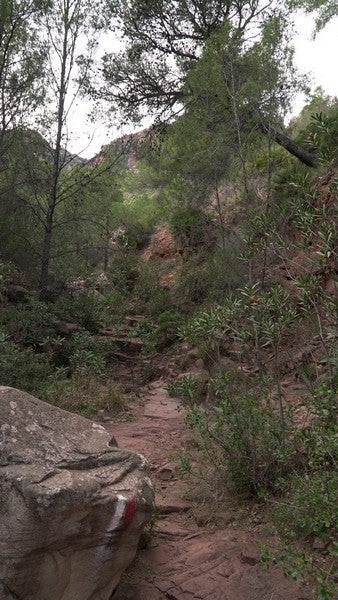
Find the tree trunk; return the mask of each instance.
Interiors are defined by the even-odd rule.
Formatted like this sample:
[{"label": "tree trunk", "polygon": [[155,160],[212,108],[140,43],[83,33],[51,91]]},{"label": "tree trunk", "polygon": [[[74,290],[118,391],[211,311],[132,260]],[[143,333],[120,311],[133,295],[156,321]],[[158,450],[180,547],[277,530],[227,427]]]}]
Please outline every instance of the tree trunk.
[{"label": "tree trunk", "polygon": [[50,254],[51,248],[52,234],[53,214],[47,216],[47,221],[45,227],[42,250],[41,266],[40,277],[40,292],[44,292],[47,288],[48,284],[49,272]]},{"label": "tree trunk", "polygon": [[258,126],[260,130],[263,134],[269,134],[274,141],[294,156],[304,164],[309,167],[317,167],[317,161],[315,157],[310,153],[298,145],[290,138],[284,134],[280,132],[274,127],[267,124],[263,122],[259,122]]},{"label": "tree trunk", "polygon": [[60,55],[61,65],[60,79],[59,81],[57,105],[57,130],[52,174],[51,179],[51,187],[49,197],[42,252],[42,259],[40,277],[40,292],[44,292],[47,288],[49,276],[50,257],[54,217],[54,214],[58,199],[58,186],[61,168],[60,169],[61,157],[61,143],[64,121],[65,101],[67,90],[67,76],[66,72],[67,66],[67,59],[73,59],[69,57],[68,44],[68,40],[70,32],[70,25],[69,12],[70,8],[68,0],[67,0],[64,7],[63,21],[64,25],[62,45],[62,50]]}]

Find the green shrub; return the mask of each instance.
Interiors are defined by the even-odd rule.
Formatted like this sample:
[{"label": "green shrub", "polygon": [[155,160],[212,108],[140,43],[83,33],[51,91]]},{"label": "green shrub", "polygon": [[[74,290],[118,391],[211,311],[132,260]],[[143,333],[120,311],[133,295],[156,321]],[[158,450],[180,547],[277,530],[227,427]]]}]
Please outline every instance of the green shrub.
[{"label": "green shrub", "polygon": [[10,340],[4,332],[0,332],[0,381],[1,385],[17,388],[36,395],[41,396],[53,377],[53,370],[48,355],[35,353],[31,348],[21,349],[19,345]]},{"label": "green shrub", "polygon": [[298,469],[294,468],[294,473],[281,482],[281,487],[287,498],[286,504],[277,505],[273,512],[274,519],[283,533],[290,537],[297,537],[326,539],[332,535],[338,522],[338,506],[337,502],[338,474],[336,468],[338,457],[338,443],[336,419],[336,390],[326,382],[313,389],[311,394],[307,397],[305,407],[310,415],[310,421],[307,427],[295,431],[295,439],[300,449],[303,460]]},{"label": "green shrub", "polygon": [[337,158],[338,119],[338,104],[336,100],[336,103],[326,110],[312,114],[311,117],[310,122],[302,132],[299,137],[301,143],[306,142],[311,152],[316,152],[323,161],[328,162]]},{"label": "green shrub", "polygon": [[152,355],[160,348],[169,344],[178,339],[178,326],[183,323],[184,317],[176,312],[168,310],[160,314],[158,318],[158,324],[148,319],[144,319],[138,323],[136,327],[130,332],[132,336],[138,337],[143,340],[142,354],[144,357]]},{"label": "green shrub", "polygon": [[189,312],[196,306],[204,302],[208,296],[210,290],[209,283],[210,277],[204,278],[205,272],[200,258],[195,256],[186,261],[173,285],[171,292],[174,304],[180,309]]},{"label": "green shrub", "polygon": [[156,326],[148,319],[145,318],[137,323],[136,327],[131,331],[132,336],[138,337],[142,339],[149,339],[153,337],[156,330]]},{"label": "green shrub", "polygon": [[102,301],[104,306],[104,325],[108,326],[121,324],[127,315],[129,308],[129,299],[127,293],[122,289],[115,289],[105,295]]},{"label": "green shrub", "polygon": [[332,469],[318,472],[302,473],[288,477],[284,483],[283,507],[279,506],[272,513],[274,521],[283,535],[293,539],[306,538],[304,539],[315,538],[322,540],[334,535],[338,520],[338,505],[337,501],[338,479],[338,473]]},{"label": "green shrub", "polygon": [[246,270],[246,265],[238,259],[242,248],[242,240],[229,238],[225,249],[218,248],[206,255],[204,250],[189,257],[185,261],[172,287],[172,295],[173,303],[181,309],[189,312],[197,305],[211,305],[209,303],[222,302],[225,295],[228,295],[236,289],[243,281]]},{"label": "green shrub", "polygon": [[238,300],[230,296],[227,301],[222,305],[214,307],[204,311],[198,312],[182,327],[179,330],[179,336],[184,339],[197,348],[201,357],[211,362],[216,362],[220,359],[221,347],[227,335],[231,330],[230,326],[233,319],[240,315],[241,306]]},{"label": "green shrub", "polygon": [[187,425],[198,433],[202,449],[211,457],[218,474],[224,473],[222,480],[231,491],[248,496],[262,496],[269,490],[274,490],[283,473],[288,472],[293,454],[293,448],[287,431],[269,401],[263,397],[264,390],[250,391],[234,387],[234,377],[238,378],[237,373],[233,375],[221,372],[210,382],[210,396],[214,398],[212,403],[202,407],[194,406],[187,414]]},{"label": "green shrub", "polygon": [[[336,391],[329,380],[319,385],[315,379],[311,392],[307,398],[305,407],[309,418],[308,426],[301,428],[296,428],[293,435],[298,449],[298,461],[292,464],[292,472],[286,477],[282,477],[279,483],[280,496],[268,498],[273,507],[271,513],[274,522],[284,539],[276,550],[264,548],[263,561],[273,561],[282,564],[286,575],[299,579],[305,576],[314,579],[316,597],[321,600],[326,600],[335,597],[336,586],[334,565],[337,552],[334,541],[337,534],[338,512],[337,498],[338,480],[337,466],[338,454],[338,444],[336,418]],[[325,544],[325,561],[317,556],[306,547],[300,552],[299,539],[309,542],[313,547],[313,542]],[[297,539],[297,545],[290,545]]]},{"label": "green shrub", "polygon": [[140,265],[138,279],[134,289],[134,311],[142,312],[149,316],[156,317],[165,310],[170,310],[172,306],[169,290],[161,285],[160,279],[162,272],[162,265],[160,261],[153,261]]},{"label": "green shrub", "polygon": [[105,304],[104,300],[91,291],[83,291],[73,296],[63,296],[56,304],[55,309],[61,318],[73,321],[79,324],[91,333],[97,333],[102,325],[104,324],[105,316]]},{"label": "green shrub", "polygon": [[252,155],[249,162],[248,171],[253,173],[253,175],[257,176],[257,172],[266,172],[268,168],[275,170],[278,168],[283,168],[286,164],[290,162],[288,155],[282,147],[276,146],[270,148],[267,146],[262,146],[257,149]]},{"label": "green shrub", "polygon": [[122,249],[128,252],[133,252],[137,250],[142,250],[148,242],[150,238],[150,229],[144,226],[138,221],[132,222],[134,221],[126,222],[124,219],[119,228],[114,235],[114,240],[116,247],[115,252]]},{"label": "green shrub", "polygon": [[189,248],[194,249],[202,244],[206,244],[210,235],[211,216],[198,209],[190,206],[180,206],[173,211],[170,218],[169,225],[170,230],[183,248]]},{"label": "green shrub", "polygon": [[2,262],[0,260],[0,293],[3,293],[6,289],[8,283],[14,281],[18,282],[22,282],[23,275],[18,268],[14,263],[10,261]]},{"label": "green shrub", "polygon": [[[142,366],[144,373],[148,368],[148,364],[143,360],[152,356],[156,353],[157,349],[156,327],[154,323],[148,319],[144,319],[138,323],[135,328],[130,331],[130,335],[133,337],[139,337],[142,341],[142,348],[141,355],[143,364]],[[149,375],[150,377],[150,370]]]},{"label": "green shrub", "polygon": [[119,290],[121,293],[128,294],[132,291],[138,278],[138,274],[139,258],[135,250],[127,248],[116,248],[111,258],[108,270],[108,276],[114,290]]},{"label": "green shrub", "polygon": [[269,566],[270,563],[278,564],[282,567],[285,576],[309,584],[309,579],[314,586],[313,592],[318,600],[329,600],[336,597],[337,588],[336,581],[336,560],[338,552],[338,546],[335,542],[327,547],[325,559],[317,556],[307,548],[300,548],[299,545],[295,546],[283,543],[279,544],[277,548],[271,549],[265,545],[259,544],[261,555],[261,563]]},{"label": "green shrub", "polygon": [[165,389],[172,395],[176,396],[181,399],[184,406],[192,408],[196,402],[200,402],[202,400],[207,388],[207,384],[206,380],[202,381],[197,377],[192,374],[187,374],[176,380],[168,384]]},{"label": "green shrub", "polygon": [[58,363],[64,367],[68,367],[71,374],[102,376],[105,374],[107,356],[113,345],[109,338],[99,338],[86,331],[75,333],[69,340],[65,341],[61,350],[58,356]]},{"label": "green shrub", "polygon": [[156,338],[160,344],[166,344],[174,341],[179,338],[179,328],[184,324],[185,318],[182,314],[176,311],[168,310],[161,313],[158,318],[158,323],[156,331]]},{"label": "green shrub", "polygon": [[3,314],[3,325],[13,338],[21,344],[31,347],[38,351],[43,351],[50,341],[50,337],[55,335],[55,327],[57,320],[51,305],[32,298],[26,303],[11,305],[7,307]]},{"label": "green shrub", "polygon": [[144,227],[146,231],[160,223],[168,209],[167,204],[159,199],[159,192],[152,189],[149,193],[138,194],[128,203],[128,207],[132,212],[133,218],[137,220]]}]

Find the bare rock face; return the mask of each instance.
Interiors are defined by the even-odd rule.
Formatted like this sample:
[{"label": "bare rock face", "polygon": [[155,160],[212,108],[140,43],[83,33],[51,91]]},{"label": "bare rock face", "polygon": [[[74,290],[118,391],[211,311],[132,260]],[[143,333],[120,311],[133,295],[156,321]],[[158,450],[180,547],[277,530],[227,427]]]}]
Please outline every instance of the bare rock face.
[{"label": "bare rock face", "polygon": [[23,392],[7,387],[0,387],[0,599],[41,600],[109,600],[123,572],[134,557],[141,531],[150,518],[153,510],[153,489],[148,474],[148,464],[140,454],[118,448],[114,439],[102,426],[47,404]]}]

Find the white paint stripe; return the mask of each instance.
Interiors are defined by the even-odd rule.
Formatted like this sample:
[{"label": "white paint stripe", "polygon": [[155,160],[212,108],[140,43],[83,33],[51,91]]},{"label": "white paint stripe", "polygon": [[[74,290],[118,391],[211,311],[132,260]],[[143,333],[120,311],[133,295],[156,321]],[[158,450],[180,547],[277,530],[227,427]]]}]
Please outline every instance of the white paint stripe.
[{"label": "white paint stripe", "polygon": [[118,494],[117,498],[117,502],[115,511],[106,529],[107,533],[113,531],[120,526],[124,514],[127,501],[127,499],[123,496]]},{"label": "white paint stripe", "polygon": [[[98,564],[98,568],[108,558],[111,553],[112,549],[108,546],[109,540],[109,536],[113,531],[119,527],[123,518],[127,501],[125,497],[121,495],[117,495],[117,501],[115,510],[106,528],[104,540],[100,545],[95,548],[95,558]],[[99,577],[99,570],[98,575]]]}]

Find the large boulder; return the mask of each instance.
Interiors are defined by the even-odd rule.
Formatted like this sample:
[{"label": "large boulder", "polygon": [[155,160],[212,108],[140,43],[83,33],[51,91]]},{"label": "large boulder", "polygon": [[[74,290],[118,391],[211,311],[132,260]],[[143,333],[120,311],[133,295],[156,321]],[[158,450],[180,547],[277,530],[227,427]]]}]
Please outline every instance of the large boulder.
[{"label": "large boulder", "polygon": [[0,599],[41,600],[109,600],[123,572],[134,558],[141,531],[150,518],[153,510],[153,488],[149,478],[147,461],[141,455],[117,447],[115,440],[102,426],[52,406],[16,389],[0,386]]}]

